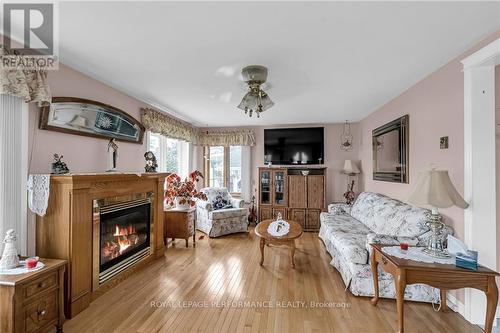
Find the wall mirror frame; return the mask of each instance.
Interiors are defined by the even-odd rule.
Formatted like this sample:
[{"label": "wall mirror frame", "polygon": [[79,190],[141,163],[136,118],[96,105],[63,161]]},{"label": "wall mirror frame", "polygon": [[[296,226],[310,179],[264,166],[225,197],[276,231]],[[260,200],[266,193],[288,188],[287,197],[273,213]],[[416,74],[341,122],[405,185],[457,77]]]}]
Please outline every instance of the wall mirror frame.
[{"label": "wall mirror frame", "polygon": [[401,183],[409,183],[409,115],[405,115],[373,130],[372,134],[373,166],[373,180]]},{"label": "wall mirror frame", "polygon": [[137,120],[124,111],[112,106],[96,101],[72,97],[53,97],[50,105],[41,108],[39,123],[40,129],[85,136],[107,139],[113,138],[120,141],[142,144],[143,142],[145,129],[143,125]]}]

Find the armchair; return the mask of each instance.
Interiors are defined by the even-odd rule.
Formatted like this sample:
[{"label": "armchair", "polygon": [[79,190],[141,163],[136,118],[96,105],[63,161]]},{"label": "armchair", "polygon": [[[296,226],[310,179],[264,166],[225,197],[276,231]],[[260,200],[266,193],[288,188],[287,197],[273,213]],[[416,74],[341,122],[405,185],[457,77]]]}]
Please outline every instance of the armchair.
[{"label": "armchair", "polygon": [[198,199],[196,203],[196,225],[197,229],[205,233],[210,237],[218,237],[224,235],[241,232],[247,232],[248,228],[248,221],[247,219],[248,211],[244,206],[244,201],[240,199],[232,198],[226,188],[218,188],[208,187],[199,190],[207,195],[207,201]]}]

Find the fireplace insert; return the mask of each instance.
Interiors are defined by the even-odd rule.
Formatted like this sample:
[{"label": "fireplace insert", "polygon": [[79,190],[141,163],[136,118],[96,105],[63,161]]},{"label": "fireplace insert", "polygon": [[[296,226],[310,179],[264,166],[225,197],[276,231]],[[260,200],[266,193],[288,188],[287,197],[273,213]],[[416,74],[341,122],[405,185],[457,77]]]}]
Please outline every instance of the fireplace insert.
[{"label": "fireplace insert", "polygon": [[114,198],[114,200],[96,200],[94,208],[95,210],[94,234],[99,237],[95,239],[94,254],[94,258],[98,260],[99,283],[103,283],[115,275],[139,261],[150,254],[152,217],[153,211],[152,199],[149,193],[146,193],[122,198]]}]

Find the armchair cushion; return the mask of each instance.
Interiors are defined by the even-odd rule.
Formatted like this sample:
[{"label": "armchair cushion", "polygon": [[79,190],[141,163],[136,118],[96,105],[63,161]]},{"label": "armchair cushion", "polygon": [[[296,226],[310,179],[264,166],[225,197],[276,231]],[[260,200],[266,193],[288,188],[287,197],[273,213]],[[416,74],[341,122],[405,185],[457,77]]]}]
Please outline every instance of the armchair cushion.
[{"label": "armchair cushion", "polygon": [[225,209],[232,208],[233,206],[231,203],[231,197],[227,189],[228,188],[220,188],[209,187],[201,189],[201,192],[205,193],[214,210]]}]

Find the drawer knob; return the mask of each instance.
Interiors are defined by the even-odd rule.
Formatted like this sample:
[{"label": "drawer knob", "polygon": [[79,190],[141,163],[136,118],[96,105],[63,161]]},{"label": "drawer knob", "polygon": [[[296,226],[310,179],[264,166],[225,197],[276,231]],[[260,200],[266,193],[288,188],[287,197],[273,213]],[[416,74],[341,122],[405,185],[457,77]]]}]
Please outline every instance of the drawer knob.
[{"label": "drawer knob", "polygon": [[38,312],[39,316],[43,317],[44,316],[46,315],[46,310],[45,309]]},{"label": "drawer knob", "polygon": [[44,282],[40,282],[38,286],[40,288],[45,288],[46,287],[46,283]]},{"label": "drawer knob", "polygon": [[382,261],[384,265],[387,264],[387,259],[384,257],[382,257]]}]

